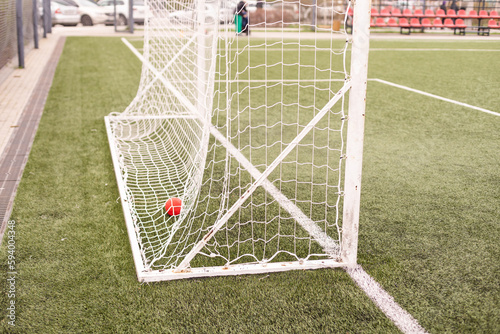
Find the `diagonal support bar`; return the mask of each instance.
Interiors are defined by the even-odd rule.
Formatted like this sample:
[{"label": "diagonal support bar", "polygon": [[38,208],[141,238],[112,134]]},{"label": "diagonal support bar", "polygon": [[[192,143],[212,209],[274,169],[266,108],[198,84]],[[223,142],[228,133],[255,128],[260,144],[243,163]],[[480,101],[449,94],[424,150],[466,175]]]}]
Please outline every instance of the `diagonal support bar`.
[{"label": "diagonal support bar", "polygon": [[326,114],[344,95],[351,88],[351,83],[349,79],[337,93],[320,111],[306,126],[297,136],[281,153],[249,188],[233,205],[228,211],[196,245],[186,256],[175,271],[180,272],[187,268],[194,257],[208,242],[215,234],[232,216],[238,209],[268,177],[283,160],[316,125]]}]

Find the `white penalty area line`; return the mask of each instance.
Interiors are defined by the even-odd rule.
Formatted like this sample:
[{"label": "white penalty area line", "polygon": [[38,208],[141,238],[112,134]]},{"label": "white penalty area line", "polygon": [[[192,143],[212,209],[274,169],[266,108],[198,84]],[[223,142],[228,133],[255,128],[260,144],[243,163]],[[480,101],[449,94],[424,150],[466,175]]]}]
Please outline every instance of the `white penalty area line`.
[{"label": "white penalty area line", "polygon": [[500,116],[500,113],[496,112],[490,110],[475,106],[461,102],[436,95],[419,90],[387,81],[380,79],[373,79],[370,81],[374,81],[402,89],[419,94],[430,97],[440,100],[458,105],[464,107],[470,108],[476,110],[496,116]]}]

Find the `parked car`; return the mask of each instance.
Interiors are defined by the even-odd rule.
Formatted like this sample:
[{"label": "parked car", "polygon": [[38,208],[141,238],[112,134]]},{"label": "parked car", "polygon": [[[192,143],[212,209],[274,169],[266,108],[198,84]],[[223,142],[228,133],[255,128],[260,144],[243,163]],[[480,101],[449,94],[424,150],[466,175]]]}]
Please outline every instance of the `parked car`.
[{"label": "parked car", "polygon": [[[129,13],[129,4],[128,0],[116,0],[116,13],[117,25],[127,25],[128,21]],[[144,24],[146,8],[142,0],[133,0],[133,15],[134,23]],[[101,0],[97,3],[100,7],[104,8],[107,18],[105,22],[106,25],[114,25],[114,0]]]},{"label": "parked car", "polygon": [[94,2],[90,0],[74,0],[77,4],[79,9],[80,17],[80,21],[83,26],[91,26],[95,24],[100,24],[105,23],[107,17],[105,13],[105,9],[99,6]]},{"label": "parked car", "polygon": [[[178,11],[174,11],[169,14],[169,19],[175,22],[186,24],[195,20],[196,20],[196,15],[195,11],[191,10],[180,10]],[[204,13],[205,17],[205,22],[209,24],[214,24],[217,17],[214,7],[209,5],[205,5],[205,9]]]},{"label": "parked car", "polygon": [[[235,13],[236,5],[230,2],[219,4],[219,13],[217,16],[217,5],[213,3],[207,3],[205,6],[205,22],[209,24],[213,24],[218,19],[222,23],[230,23],[234,21],[234,17]],[[192,10],[180,10],[178,11],[174,11],[169,14],[169,19],[179,22],[185,22],[195,20],[195,12]]]},{"label": "parked car", "polygon": [[52,26],[57,25],[55,24],[60,24],[64,26],[76,26],[80,21],[80,15],[78,11],[78,7],[70,4],[66,1],[60,0],[51,0],[51,6]]},{"label": "parked car", "polygon": [[[258,7],[258,4],[259,2],[255,0],[249,0],[251,1],[246,1],[247,5],[247,11],[251,13],[256,11]],[[264,10],[267,10],[271,8],[271,4],[264,1],[261,1],[260,5],[261,5]]]}]

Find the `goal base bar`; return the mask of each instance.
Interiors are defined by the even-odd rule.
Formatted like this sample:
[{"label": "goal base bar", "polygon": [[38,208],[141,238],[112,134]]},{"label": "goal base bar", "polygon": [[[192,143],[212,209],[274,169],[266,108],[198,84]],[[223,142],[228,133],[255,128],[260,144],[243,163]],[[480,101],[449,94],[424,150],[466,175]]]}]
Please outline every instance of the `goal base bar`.
[{"label": "goal base bar", "polygon": [[175,272],[175,269],[149,271],[137,272],[139,282],[149,282],[173,280],[191,278],[198,278],[220,276],[230,276],[254,274],[261,274],[286,271],[295,270],[306,270],[341,267],[346,267],[348,264],[331,259],[325,259],[323,260],[314,260],[299,262],[277,262],[262,264],[257,263],[241,264],[226,266],[191,268],[181,272]]}]

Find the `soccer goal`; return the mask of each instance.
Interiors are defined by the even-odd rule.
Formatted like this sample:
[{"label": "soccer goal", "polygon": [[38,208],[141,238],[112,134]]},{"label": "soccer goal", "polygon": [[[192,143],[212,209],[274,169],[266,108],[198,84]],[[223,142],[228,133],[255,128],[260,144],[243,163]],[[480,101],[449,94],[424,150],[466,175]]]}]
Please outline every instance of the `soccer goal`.
[{"label": "soccer goal", "polygon": [[[210,276],[252,274],[300,269],[330,268],[356,265],[369,36],[370,4],[367,0],[355,1],[351,36],[346,31],[350,2],[344,5],[314,5],[309,1],[262,1],[255,9],[250,5],[238,6],[236,23],[243,22],[243,27],[235,28],[233,3],[201,0],[146,0],[147,11],[143,53],[124,41],[143,63],[138,94],[124,112],[111,114],[105,118],[111,152],[133,256],[139,282]],[[175,209],[168,207],[174,198],[179,207]],[[342,22],[339,30],[335,29],[334,21]]]}]

